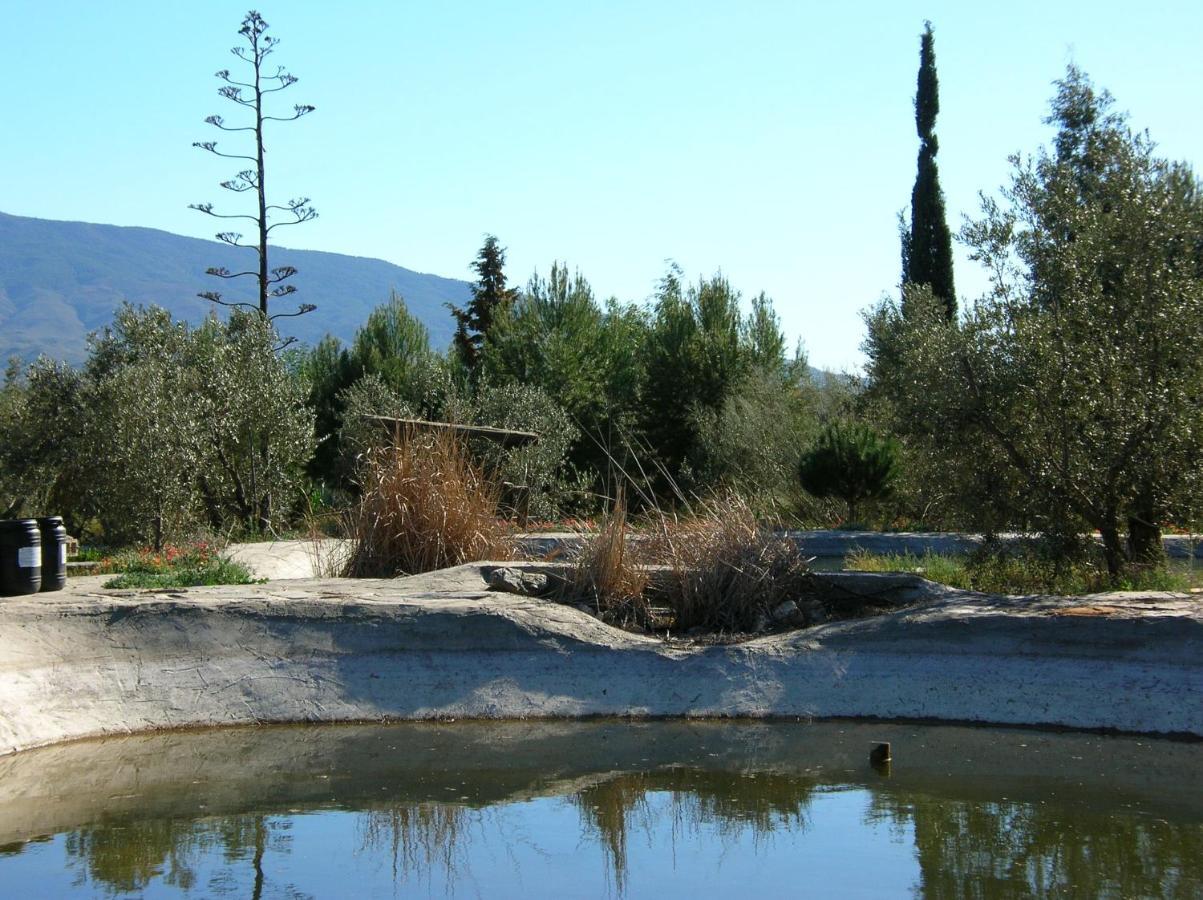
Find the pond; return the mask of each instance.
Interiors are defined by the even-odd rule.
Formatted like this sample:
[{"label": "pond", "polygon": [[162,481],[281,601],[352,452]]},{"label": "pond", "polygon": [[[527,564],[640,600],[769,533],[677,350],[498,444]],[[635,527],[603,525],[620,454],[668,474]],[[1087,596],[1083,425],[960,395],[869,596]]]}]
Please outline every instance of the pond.
[{"label": "pond", "polygon": [[[607,721],[288,726],[185,732],[80,742],[0,758],[0,896],[277,897],[405,896],[472,897],[932,896],[936,897],[1037,895],[1190,897],[1203,895],[1203,756],[1198,743],[1026,730],[854,722]],[[877,741],[890,741],[895,759],[887,769],[870,766],[868,752]]]}]

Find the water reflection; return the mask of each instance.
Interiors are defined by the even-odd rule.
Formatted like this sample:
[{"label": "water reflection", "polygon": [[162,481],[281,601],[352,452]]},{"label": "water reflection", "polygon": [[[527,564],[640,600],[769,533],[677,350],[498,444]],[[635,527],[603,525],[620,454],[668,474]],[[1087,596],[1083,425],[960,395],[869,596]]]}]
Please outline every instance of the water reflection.
[{"label": "water reflection", "polygon": [[1039,896],[1130,897],[1155,896],[1192,898],[1203,895],[1203,828],[1199,824],[1172,823],[1145,815],[1138,817],[1068,809],[1053,803],[973,802],[931,797],[901,797],[881,793],[874,799],[874,812],[885,814],[898,823],[912,823],[924,897],[938,898],[988,897],[1014,895]]},{"label": "water reflection", "polygon": [[[628,894],[744,893],[753,881],[766,890],[790,891],[804,860],[811,887],[875,886],[887,894],[915,891],[926,897],[1203,895],[1203,771],[1196,745],[1016,731],[902,726],[684,723],[514,723],[284,728],[142,737],[73,745],[0,759],[0,884],[62,885],[86,894],[139,895],[152,887],[185,896],[323,896],[352,878],[365,893],[494,894]],[[867,748],[879,738],[893,742],[897,761],[887,778],[867,765]]]},{"label": "water reflection", "polygon": [[[227,863],[246,858],[251,861],[250,894],[258,899],[265,883],[262,862],[269,845],[269,829],[264,816],[231,816],[212,822],[180,820],[138,821],[88,826],[66,835],[64,849],[69,862],[86,867],[86,879],[105,886],[115,893],[140,893],[156,881],[188,892],[197,887],[196,869],[202,857],[218,853]],[[274,852],[287,852],[287,821],[273,823],[270,843]]]}]

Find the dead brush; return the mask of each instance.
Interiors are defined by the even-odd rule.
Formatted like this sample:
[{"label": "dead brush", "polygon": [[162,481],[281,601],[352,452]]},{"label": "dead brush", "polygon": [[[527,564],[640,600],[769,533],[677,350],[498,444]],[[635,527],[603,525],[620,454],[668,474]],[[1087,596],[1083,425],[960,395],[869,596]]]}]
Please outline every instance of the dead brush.
[{"label": "dead brush", "polygon": [[348,530],[352,543],[345,574],[349,577],[389,577],[427,572],[472,561],[509,559],[513,555],[507,527],[499,518],[500,486],[471,460],[461,442],[451,434],[410,431],[403,434],[397,446],[370,451],[360,471],[361,493],[359,502],[349,515]]},{"label": "dead brush", "polygon": [[660,514],[658,533],[648,542],[648,560],[658,566],[657,586],[675,615],[675,629],[682,630],[697,627],[715,631],[751,631],[783,601],[795,599],[807,591],[810,576],[807,562],[794,541],[760,525],[748,502],[731,494],[700,503],[692,513],[681,517]]},{"label": "dead brush", "polygon": [[627,509],[624,492],[620,490],[611,511],[603,518],[597,533],[586,537],[570,571],[566,592],[578,601],[593,605],[603,619],[621,625],[631,624],[646,625],[650,617],[645,592],[648,582],[647,568],[637,564],[628,543]]}]

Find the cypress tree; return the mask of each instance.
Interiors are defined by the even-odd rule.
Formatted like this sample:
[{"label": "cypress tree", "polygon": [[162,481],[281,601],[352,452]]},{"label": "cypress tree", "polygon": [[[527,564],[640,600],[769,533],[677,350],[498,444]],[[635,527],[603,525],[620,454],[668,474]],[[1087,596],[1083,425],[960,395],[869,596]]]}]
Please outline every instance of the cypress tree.
[{"label": "cypress tree", "polygon": [[447,304],[457,322],[457,328],[454,337],[454,347],[473,378],[479,367],[481,349],[497,315],[516,298],[518,291],[508,287],[504,270],[505,252],[495,235],[486,235],[485,242],[472,266],[479,278],[471,287],[472,296],[465,308]]},{"label": "cypress tree", "polygon": [[956,312],[951,236],[946,220],[943,194],[940,187],[936,159],[938,144],[934,129],[939,108],[938,87],[931,22],[926,22],[921,41],[920,63],[915,101],[916,126],[920,142],[916,178],[912,192],[910,228],[902,228],[903,283],[930,284],[933,293],[945,303],[950,321],[955,318]]}]

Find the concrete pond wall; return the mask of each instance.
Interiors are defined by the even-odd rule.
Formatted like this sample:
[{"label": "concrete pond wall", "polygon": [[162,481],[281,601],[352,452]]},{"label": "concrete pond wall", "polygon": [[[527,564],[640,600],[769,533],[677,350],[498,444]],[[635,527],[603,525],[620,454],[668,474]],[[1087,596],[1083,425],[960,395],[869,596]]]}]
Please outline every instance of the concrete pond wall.
[{"label": "concrete pond wall", "polygon": [[[878,532],[833,530],[787,531],[805,554],[826,561],[839,560],[858,550],[879,554],[910,554],[921,556],[928,553],[954,555],[969,553],[981,544],[981,535],[949,532]],[[326,538],[317,540],[289,540],[233,545],[227,551],[228,557],[245,564],[260,577],[272,579],[288,579],[322,577],[337,574],[348,547],[347,541]],[[556,554],[570,554],[581,542],[581,535],[563,532],[528,533],[518,538],[522,556],[533,559]],[[1162,539],[1167,555],[1176,560],[1200,559],[1203,567],[1203,539],[1188,535],[1167,535]],[[1003,535],[1004,539],[1019,535]]]},{"label": "concrete pond wall", "polygon": [[1203,737],[1203,609],[1193,595],[1110,594],[1081,598],[1006,598],[954,591],[908,576],[855,575],[848,586],[895,602],[893,613],[760,637],[737,645],[704,646],[624,632],[568,605],[487,590],[488,564],[473,564],[424,576],[387,580],[299,579],[252,585],[158,591],[106,591],[98,578],[73,579],[66,592],[0,600],[0,754],[83,737],[174,728],[280,722],[615,716],[730,717],[871,717],[1068,727]]}]

